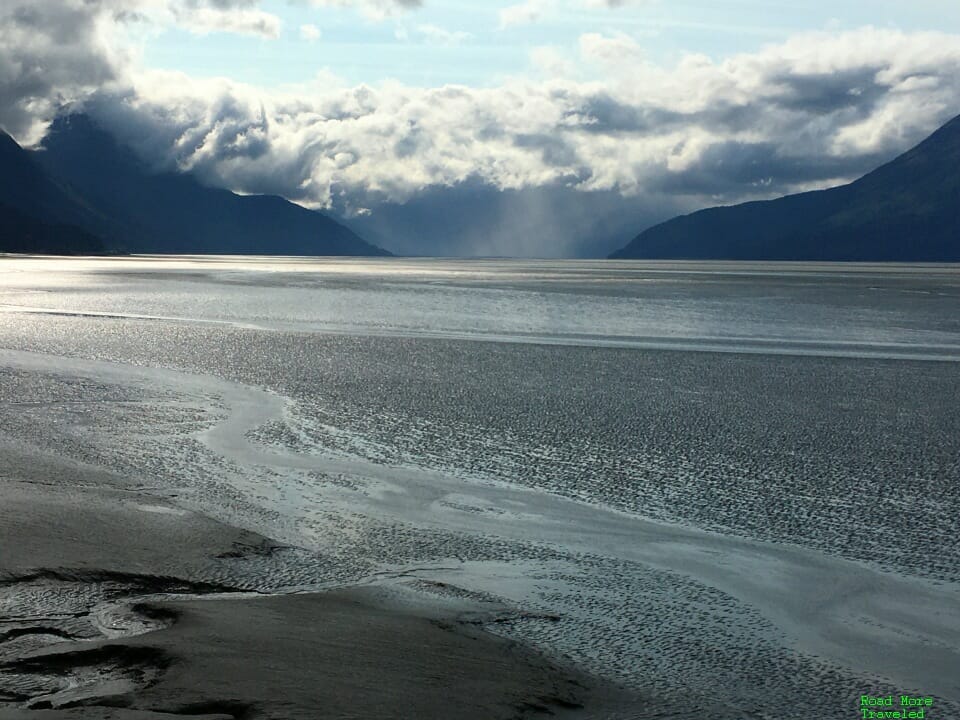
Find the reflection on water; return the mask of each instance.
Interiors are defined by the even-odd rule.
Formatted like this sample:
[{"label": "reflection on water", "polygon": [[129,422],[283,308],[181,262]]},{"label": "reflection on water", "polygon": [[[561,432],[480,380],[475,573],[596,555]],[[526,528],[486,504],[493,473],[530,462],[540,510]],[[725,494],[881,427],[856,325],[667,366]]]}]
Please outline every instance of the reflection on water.
[{"label": "reflection on water", "polygon": [[402,586],[421,595],[491,601],[524,611],[523,619],[489,627],[659,698],[665,706],[643,706],[644,717],[781,717],[784,707],[804,707],[811,716],[834,717],[861,693],[935,692],[942,717],[960,717],[960,631],[955,618],[960,576],[960,414],[960,268],[786,264],[134,257],[102,259],[0,258],[0,438],[102,469],[183,507],[258,532],[297,549],[260,557],[241,574],[253,589],[318,588],[367,581]]},{"label": "reflection on water", "polygon": [[1,261],[0,312],[51,312],[223,323],[266,329],[439,336],[608,345],[849,355],[881,355],[958,359],[960,351],[960,266],[845,265],[820,263],[719,263],[681,262],[255,258],[221,257],[135,257],[98,259],[8,258]]}]

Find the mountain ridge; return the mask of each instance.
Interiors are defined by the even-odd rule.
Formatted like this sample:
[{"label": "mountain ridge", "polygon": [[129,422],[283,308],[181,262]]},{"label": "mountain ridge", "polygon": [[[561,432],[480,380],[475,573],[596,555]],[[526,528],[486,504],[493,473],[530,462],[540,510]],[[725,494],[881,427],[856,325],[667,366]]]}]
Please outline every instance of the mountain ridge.
[{"label": "mountain ridge", "polygon": [[324,214],[272,195],[239,195],[225,189],[207,187],[189,173],[155,172],[86,116],[74,114],[56,119],[38,150],[26,150],[7,134],[0,131],[0,252],[53,252],[104,252],[289,255],[387,256],[392,253],[369,243],[348,228]]},{"label": "mountain ridge", "polygon": [[[124,236],[124,244],[131,252],[290,255],[336,255],[387,256],[389,252],[368,243],[349,229],[322,213],[305,208],[278,196],[262,195],[239,195],[226,189],[207,187],[191,174],[152,170],[128,148],[122,145],[87,116],[75,114],[58,118],[52,125],[37,154],[39,162],[53,175],[82,188],[91,201],[118,224]],[[108,228],[101,230],[112,237],[118,230]]]},{"label": "mountain ridge", "polygon": [[872,261],[960,261],[960,172],[960,115],[949,121],[918,145],[853,182],[837,187],[730,206],[709,208],[675,218],[643,231],[624,247],[608,256],[613,259],[672,259]]},{"label": "mountain ridge", "polygon": [[36,161],[35,154],[22,148],[14,139],[0,130],[0,252],[59,254],[102,254],[109,251],[107,244],[90,227],[100,224],[103,219],[74,189],[52,177]]}]

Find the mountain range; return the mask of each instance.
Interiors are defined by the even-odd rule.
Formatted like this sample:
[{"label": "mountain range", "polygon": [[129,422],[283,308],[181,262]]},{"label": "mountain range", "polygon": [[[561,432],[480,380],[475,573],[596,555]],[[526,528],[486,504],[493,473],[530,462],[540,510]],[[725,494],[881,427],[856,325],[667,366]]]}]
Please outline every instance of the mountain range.
[{"label": "mountain range", "polygon": [[[239,194],[206,186],[189,173],[155,171],[86,116],[78,114],[57,118],[38,150],[24,150],[10,136],[0,132],[0,252],[87,254],[115,252],[381,256],[390,253],[361,239],[356,232],[323,213],[310,210],[276,196]],[[958,116],[908,152],[848,185],[769,200],[702,210],[652,226],[614,254],[611,258],[844,261],[960,261],[960,120]],[[529,217],[520,234],[556,233],[556,225],[573,226],[587,217],[595,228],[625,226],[631,219],[607,198],[586,207],[600,212],[558,213],[556,205],[528,194],[515,196],[497,212],[488,212],[502,230],[497,236],[489,227],[476,227],[474,234],[499,238],[489,249],[499,254],[517,245],[517,216]],[[447,193],[417,204],[405,216],[397,209],[378,224],[368,221],[361,231],[386,240],[406,220],[427,216],[445,219],[444,242],[452,243],[451,235],[470,236],[468,209],[478,202],[486,211],[497,206],[481,190],[470,190],[456,196],[458,203],[445,210]],[[430,254],[450,254],[443,244],[429,247]],[[581,193],[570,193],[563,201],[573,203]],[[619,217],[620,224],[605,222],[607,216]]]},{"label": "mountain range", "polygon": [[773,200],[706,209],[670,220],[645,230],[623,248],[612,254],[610,258],[847,261],[960,261],[960,117],[954,118],[913,149],[852,183],[825,190],[792,195]]},{"label": "mountain range", "polygon": [[38,151],[23,150],[10,136],[0,133],[0,251],[25,252],[86,253],[102,252],[384,256],[390,253],[364,241],[351,230],[322,213],[307,209],[276,196],[258,195],[242,196],[226,190],[205,186],[189,173],[155,172],[85,115],[73,115],[56,119]]}]

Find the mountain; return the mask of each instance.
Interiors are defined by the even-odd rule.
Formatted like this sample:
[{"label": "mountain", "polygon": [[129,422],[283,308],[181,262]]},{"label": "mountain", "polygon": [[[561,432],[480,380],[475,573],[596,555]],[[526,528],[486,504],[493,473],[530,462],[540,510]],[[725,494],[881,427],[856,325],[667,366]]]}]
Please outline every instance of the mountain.
[{"label": "mountain", "polygon": [[103,240],[83,230],[75,225],[56,223],[47,223],[7,205],[0,203],[0,252],[13,253],[70,255],[96,255],[105,254],[108,250]]},{"label": "mountain", "polygon": [[132,252],[297,255],[347,255],[382,256],[391,254],[368,243],[348,229],[320,212],[309,210],[277,196],[241,196],[226,190],[206,187],[189,173],[155,172],[85,115],[73,115],[56,120],[35,157],[48,174],[68,187],[82,188],[83,198],[99,215],[83,226]]},{"label": "mountain", "polygon": [[0,132],[0,252],[83,254],[103,253],[108,248],[100,238],[82,228],[103,224],[104,219],[67,185],[51,178],[36,161],[34,154],[22,148],[7,134]]},{"label": "mountain", "polygon": [[811,260],[846,261],[960,261],[960,117],[954,118],[915,148],[851,184],[825,190],[787,196],[780,199],[713,208],[678,217],[648,229],[610,257],[648,259]]}]

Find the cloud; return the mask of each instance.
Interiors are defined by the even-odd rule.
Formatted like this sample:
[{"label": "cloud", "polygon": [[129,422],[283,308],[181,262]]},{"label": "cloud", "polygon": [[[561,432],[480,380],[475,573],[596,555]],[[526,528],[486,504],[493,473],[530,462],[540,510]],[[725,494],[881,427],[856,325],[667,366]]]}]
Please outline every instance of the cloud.
[{"label": "cloud", "polygon": [[[126,59],[119,55],[110,41],[109,32],[113,26],[106,7],[93,8],[83,3],[49,3],[5,2],[0,7],[0,87],[0,126],[28,141],[36,140],[43,129],[42,121],[49,118],[61,104],[107,86],[117,78],[117,68],[125,64]],[[109,8],[119,13],[123,7]]]},{"label": "cloud", "polygon": [[172,5],[174,17],[177,24],[196,34],[207,34],[213,32],[224,32],[265,37],[273,40],[279,37],[282,23],[278,17],[261,10],[227,6],[225,0],[212,0],[210,7],[198,6],[194,3],[188,3],[182,6]]},{"label": "cloud", "polygon": [[587,33],[580,36],[579,41],[579,51],[582,58],[602,65],[623,67],[633,65],[641,60],[643,55],[641,47],[634,39],[624,33],[616,33],[612,35],[606,35],[599,33]]},{"label": "cloud", "polygon": [[[576,82],[560,74],[544,82],[516,79],[494,88],[413,88],[390,82],[380,87],[317,87],[288,96],[223,81],[201,81],[164,73],[143,73],[124,94],[102,92],[87,105],[104,123],[148,155],[158,155],[213,182],[249,192],[275,192],[318,207],[370,207],[389,201],[401,203],[431,188],[476,181],[499,190],[558,185],[586,191],[611,191],[628,196],[661,193],[725,201],[772,194],[850,179],[926,134],[960,107],[960,37],[867,29],[849,33],[808,35],[719,62],[691,55],[669,69],[646,62],[638,51],[624,70],[624,81]],[[582,59],[605,61],[636,47],[624,35],[583,36],[579,46]]]},{"label": "cloud", "polygon": [[556,0],[525,0],[525,2],[505,7],[498,11],[500,29],[505,29],[514,26],[529,24],[538,20],[547,11],[557,7]]},{"label": "cloud", "polygon": [[576,65],[561,47],[553,46],[538,46],[530,49],[529,56],[531,67],[545,77],[550,78],[566,78],[573,77],[576,73]]},{"label": "cloud", "polygon": [[280,34],[280,19],[257,8],[258,0],[53,0],[42,2],[27,0],[3,0],[0,4],[0,25],[4,29],[0,37],[0,125],[28,143],[38,140],[50,118],[61,107],[108,88],[114,83],[126,84],[129,72],[135,63],[137,50],[126,41],[126,31],[136,26],[180,26],[194,33],[228,32],[274,38]]},{"label": "cloud", "polygon": [[[667,197],[678,207],[737,201],[839,183],[854,177],[919,140],[960,110],[960,36],[873,28],[802,34],[754,52],[718,59],[689,53],[668,67],[649,60],[632,37],[621,33],[584,33],[575,49],[540,49],[532,54],[539,76],[514,77],[492,87],[411,87],[396,82],[350,87],[325,75],[299,88],[268,90],[233,82],[144,69],[117,38],[134,23],[175,22],[170,1],[66,0],[60,3],[6,3],[0,11],[0,122],[21,139],[37,139],[47,121],[64,107],[84,110],[156,166],[192,170],[206,182],[245,192],[279,194],[304,204],[353,214],[411,201],[468,186],[530,199],[538,188],[551,189],[550,198],[586,193],[643,201]],[[179,11],[243,12],[257,9],[248,2],[180,2]],[[603,69],[598,75],[578,74],[586,66]],[[542,197],[539,207],[553,207]]]},{"label": "cloud", "polygon": [[[656,192],[723,202],[849,180],[917,140],[960,109],[960,37],[869,29],[846,33],[805,35],[757,52],[717,61],[690,55],[671,67],[657,66],[635,52],[620,78],[580,83],[560,73],[546,81],[515,79],[491,88],[454,87],[417,88],[390,82],[379,87],[315,87],[284,96],[225,81],[201,81],[166,73],[142,73],[125,93],[103,92],[87,105],[92,113],[146,155],[160,156],[213,182],[248,192],[273,192],[317,207],[376,207],[384,202],[403,202],[431,188],[476,181],[501,191],[555,185],[586,191],[610,191],[631,197]],[[628,57],[635,46],[624,35],[584,36],[580,43],[581,62]]]},{"label": "cloud", "polygon": [[431,24],[421,24],[416,27],[417,32],[429,42],[435,44],[449,46],[457,46],[469,40],[474,36],[471,33],[463,31],[453,31]]},{"label": "cloud", "polygon": [[582,5],[589,8],[594,8],[613,9],[630,6],[649,5],[657,0],[581,0]]},{"label": "cloud", "polygon": [[302,24],[299,29],[301,38],[309,42],[313,42],[319,39],[322,34],[321,30],[314,24]]},{"label": "cloud", "polygon": [[500,30],[511,27],[530,24],[537,22],[547,15],[563,9],[575,10],[583,8],[592,10],[601,9],[607,10],[630,6],[649,5],[658,0],[525,0],[523,2],[502,8],[498,12]]},{"label": "cloud", "polygon": [[318,7],[355,7],[368,18],[377,21],[404,12],[417,9],[423,6],[423,0],[310,0],[311,4]]},{"label": "cloud", "polygon": [[712,143],[701,149],[688,161],[680,161],[668,172],[652,172],[645,186],[647,191],[673,196],[702,196],[722,198],[730,196],[732,190],[737,195],[766,195],[787,177],[796,190],[828,181],[838,182],[851,176],[865,173],[889,159],[886,153],[874,152],[843,156],[797,154],[785,152],[784,148],[767,141],[755,142],[730,140]]}]

